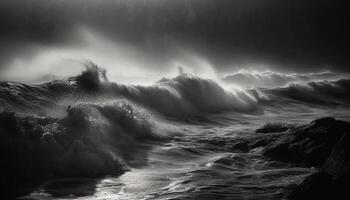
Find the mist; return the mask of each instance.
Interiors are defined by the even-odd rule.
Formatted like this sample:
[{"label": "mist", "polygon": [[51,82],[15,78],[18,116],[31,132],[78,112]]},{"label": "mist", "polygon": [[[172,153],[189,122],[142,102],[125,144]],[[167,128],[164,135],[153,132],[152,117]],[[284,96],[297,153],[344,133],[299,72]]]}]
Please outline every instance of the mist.
[{"label": "mist", "polygon": [[163,75],[174,74],[178,64],[196,74],[203,71],[203,65],[207,72],[232,73],[244,69],[263,71],[267,70],[292,73],[319,72],[327,70],[339,72],[348,71],[349,60],[347,55],[348,31],[346,12],[339,2],[317,1],[291,2],[280,3],[273,0],[257,1],[223,1],[219,4],[211,1],[163,1],[159,0],[143,1],[97,1],[93,0],[83,1],[48,1],[32,0],[24,2],[20,1],[0,1],[2,17],[0,21],[2,28],[0,36],[0,42],[3,47],[1,53],[2,80],[14,79],[17,70],[26,72],[15,78],[36,80],[42,77],[75,75],[79,70],[74,62],[81,62],[85,60],[91,60],[108,69],[111,75],[121,80],[131,78],[131,83],[138,79],[140,83],[145,82],[149,83]]}]

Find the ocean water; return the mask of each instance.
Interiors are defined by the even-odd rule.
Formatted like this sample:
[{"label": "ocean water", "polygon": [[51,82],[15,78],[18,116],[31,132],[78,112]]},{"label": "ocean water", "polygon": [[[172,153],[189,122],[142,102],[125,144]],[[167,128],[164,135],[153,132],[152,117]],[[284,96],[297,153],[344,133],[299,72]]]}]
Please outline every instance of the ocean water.
[{"label": "ocean water", "polygon": [[2,149],[11,158],[6,167],[23,166],[13,170],[15,181],[27,181],[34,177],[42,177],[39,183],[22,195],[19,199],[179,199],[285,199],[287,194],[305,177],[316,170],[312,168],[302,168],[270,160],[261,154],[264,145],[252,144],[284,133],[258,133],[254,131],[269,122],[289,124],[291,126],[306,124],[319,117],[330,116],[349,121],[350,115],[349,103],[350,79],[343,78],[335,80],[308,80],[302,83],[292,83],[282,87],[257,87],[241,90],[231,90],[214,81],[185,74],[169,79],[163,79],[151,86],[124,85],[83,77],[88,71],[70,81],[56,81],[38,85],[8,82],[2,82],[0,86],[0,105],[3,110],[1,120],[5,119],[14,124],[17,135],[5,131],[1,139]]}]

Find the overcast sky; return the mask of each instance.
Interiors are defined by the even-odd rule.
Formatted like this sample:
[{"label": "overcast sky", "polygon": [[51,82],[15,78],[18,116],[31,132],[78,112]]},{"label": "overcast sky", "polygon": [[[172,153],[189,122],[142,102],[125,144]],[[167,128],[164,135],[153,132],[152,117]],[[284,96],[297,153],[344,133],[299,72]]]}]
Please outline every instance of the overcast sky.
[{"label": "overcast sky", "polygon": [[[199,57],[219,72],[228,72],[249,66],[268,66],[272,69],[280,71],[301,72],[319,71],[326,69],[337,71],[350,71],[349,62],[349,18],[346,14],[348,10],[343,1],[333,0],[157,0],[60,0],[12,0],[6,1],[0,0],[0,65],[2,69],[12,66],[11,62],[16,58],[28,59],[47,49],[60,47],[75,49],[79,47],[84,48],[84,42],[89,43],[89,48],[93,48],[94,43],[90,44],[91,38],[80,36],[82,29],[101,39],[106,43],[126,47],[129,51],[125,50],[125,59],[134,59],[127,52],[133,52],[142,59],[136,64],[142,67],[162,70],[170,61],[186,59],[186,54]],[[123,55],[119,47],[119,56]]]}]

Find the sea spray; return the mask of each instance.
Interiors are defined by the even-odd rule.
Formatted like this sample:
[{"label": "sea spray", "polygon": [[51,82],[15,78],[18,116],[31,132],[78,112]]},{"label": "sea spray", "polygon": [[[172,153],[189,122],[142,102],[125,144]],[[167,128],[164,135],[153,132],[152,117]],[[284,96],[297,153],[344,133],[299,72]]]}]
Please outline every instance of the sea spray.
[{"label": "sea spray", "polygon": [[137,114],[130,105],[122,102],[109,105],[98,105],[86,104],[69,108],[65,117],[61,118],[41,117],[33,114],[21,115],[5,111],[0,114],[0,136],[1,156],[4,162],[3,165],[6,176],[2,178],[2,182],[8,182],[6,191],[13,194],[19,194],[25,186],[39,183],[43,180],[58,177],[96,177],[111,174],[120,174],[129,169],[130,166],[143,164],[147,158],[147,146],[142,144],[148,141],[161,141],[165,139],[157,134],[157,130],[150,121]]}]

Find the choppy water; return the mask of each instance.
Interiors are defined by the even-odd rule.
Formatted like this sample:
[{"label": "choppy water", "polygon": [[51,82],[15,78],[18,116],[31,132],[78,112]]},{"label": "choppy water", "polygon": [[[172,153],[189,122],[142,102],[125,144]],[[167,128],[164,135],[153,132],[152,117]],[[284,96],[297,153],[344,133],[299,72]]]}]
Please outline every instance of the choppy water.
[{"label": "choppy water", "polygon": [[[109,176],[97,179],[60,179],[47,182],[25,198],[34,199],[70,199],[74,198],[85,199],[215,199],[283,199],[294,186],[306,176],[313,172],[313,168],[301,168],[278,162],[271,161],[261,155],[261,146],[248,152],[241,152],[234,148],[234,144],[243,139],[253,140],[264,136],[253,132],[263,123],[269,121],[283,121],[288,120],[294,123],[304,123],[319,116],[311,114],[296,116],[292,119],[290,115],[280,116],[272,116],[263,119],[249,116],[242,116],[239,123],[235,114],[234,120],[229,118],[229,114],[211,116],[212,122],[180,123],[173,124],[180,134],[167,142],[148,144],[151,148],[147,154],[147,160],[145,164],[134,168],[120,176]],[[335,113],[328,111],[321,115],[336,115],[341,118],[349,120],[347,114]],[[226,120],[225,123],[218,124],[212,121],[221,121]]]},{"label": "choppy water", "polygon": [[[283,199],[298,182],[315,170],[311,168],[301,168],[269,160],[261,154],[262,147],[257,147],[247,151],[237,147],[243,141],[257,141],[270,135],[254,132],[266,122],[284,122],[292,124],[303,124],[323,116],[333,116],[339,119],[350,120],[349,99],[349,78],[331,82],[313,82],[281,88],[268,89],[264,88],[229,93],[218,84],[213,81],[187,76],[180,76],[173,79],[164,79],[154,86],[126,86],[114,84],[102,85],[100,90],[80,93],[79,82],[57,82],[36,86],[14,83],[2,83],[0,101],[3,108],[15,110],[14,120],[24,136],[20,137],[23,143],[41,147],[28,152],[19,150],[18,160],[29,155],[41,161],[37,163],[26,160],[29,170],[39,166],[51,173],[64,174],[44,181],[21,199],[184,199]],[[36,140],[30,140],[25,136],[33,133],[38,135]],[[7,135],[0,141],[7,146],[6,138],[15,136]],[[46,164],[48,158],[52,163]],[[122,173],[111,173],[116,170]],[[73,106],[67,110],[67,105]],[[53,171],[50,167],[55,166]],[[90,178],[96,176],[100,178]]]}]

